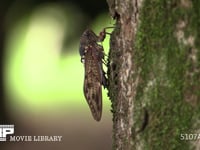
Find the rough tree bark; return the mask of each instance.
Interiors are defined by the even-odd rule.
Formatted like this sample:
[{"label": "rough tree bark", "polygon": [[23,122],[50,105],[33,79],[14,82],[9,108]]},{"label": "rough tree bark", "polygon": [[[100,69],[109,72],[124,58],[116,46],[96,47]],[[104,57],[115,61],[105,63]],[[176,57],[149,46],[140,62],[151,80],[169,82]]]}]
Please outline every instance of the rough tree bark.
[{"label": "rough tree bark", "polygon": [[107,0],[111,16],[116,20],[116,27],[111,36],[108,68],[109,88],[108,86],[109,93],[108,94],[112,102],[113,122],[113,149],[123,150],[144,149],[194,149],[199,149],[200,145],[200,106],[199,102],[200,98],[200,10],[200,2],[196,0]]}]

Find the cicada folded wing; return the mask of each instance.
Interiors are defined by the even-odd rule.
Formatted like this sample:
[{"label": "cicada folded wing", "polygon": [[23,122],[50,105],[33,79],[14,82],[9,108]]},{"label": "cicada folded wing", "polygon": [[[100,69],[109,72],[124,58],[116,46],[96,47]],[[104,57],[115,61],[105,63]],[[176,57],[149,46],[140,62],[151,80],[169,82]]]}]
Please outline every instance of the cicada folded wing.
[{"label": "cicada folded wing", "polygon": [[98,54],[95,53],[98,53],[98,49],[96,49],[94,45],[89,45],[86,51],[87,51],[85,54],[85,60],[84,65],[85,69],[84,88],[84,94],[91,111],[94,119],[97,121],[100,121],[102,113],[102,86],[101,67],[98,61]]}]

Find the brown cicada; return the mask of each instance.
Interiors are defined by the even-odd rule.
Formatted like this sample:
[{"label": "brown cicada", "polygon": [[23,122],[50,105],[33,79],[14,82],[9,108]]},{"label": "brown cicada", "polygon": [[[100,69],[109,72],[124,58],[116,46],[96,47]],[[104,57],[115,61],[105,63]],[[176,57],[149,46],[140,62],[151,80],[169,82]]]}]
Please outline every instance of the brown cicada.
[{"label": "brown cicada", "polygon": [[105,72],[104,72],[102,64],[104,63],[104,51],[103,47],[97,42],[102,42],[105,38],[106,34],[105,29],[105,27],[102,32],[101,31],[98,37],[92,30],[88,29],[85,30],[82,35],[80,39],[80,46],[79,50],[81,57],[81,61],[84,65],[85,72],[84,81],[84,95],[86,99],[92,113],[93,117],[96,121],[100,121],[102,113],[102,84],[104,87],[104,89],[107,85],[107,79],[105,76]]}]

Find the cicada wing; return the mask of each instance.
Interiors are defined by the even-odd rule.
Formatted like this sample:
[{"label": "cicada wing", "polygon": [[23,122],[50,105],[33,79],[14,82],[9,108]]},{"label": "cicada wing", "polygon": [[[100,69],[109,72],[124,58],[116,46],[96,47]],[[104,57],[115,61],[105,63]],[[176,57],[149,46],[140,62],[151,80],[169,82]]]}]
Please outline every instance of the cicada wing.
[{"label": "cicada wing", "polygon": [[102,88],[101,86],[102,84],[101,69],[99,65],[98,60],[96,57],[96,54],[94,54],[96,50],[95,47],[90,46],[88,49],[86,54],[85,55],[85,63],[84,61],[85,70],[84,89],[84,94],[88,104],[92,113],[93,117],[96,121],[100,121],[102,113]]},{"label": "cicada wing", "polygon": [[94,119],[97,121],[100,121],[102,113],[102,93],[101,84],[98,82],[94,82],[94,80],[91,82],[87,77],[87,75],[84,81],[84,94],[86,99],[89,106]]}]

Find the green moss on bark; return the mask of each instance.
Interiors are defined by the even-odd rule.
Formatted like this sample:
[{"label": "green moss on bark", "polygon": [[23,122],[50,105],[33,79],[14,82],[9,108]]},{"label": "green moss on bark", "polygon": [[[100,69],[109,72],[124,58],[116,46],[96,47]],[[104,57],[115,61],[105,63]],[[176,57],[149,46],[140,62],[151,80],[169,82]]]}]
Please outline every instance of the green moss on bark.
[{"label": "green moss on bark", "polygon": [[[145,142],[144,149],[153,149],[153,150],[166,148],[167,149],[192,149],[189,141],[180,139],[181,134],[190,133],[197,133],[197,120],[200,116],[199,102],[200,96],[200,50],[200,33],[199,29],[200,25],[200,1],[189,1],[185,0],[185,3],[175,0],[168,1],[166,0],[145,0],[143,3],[143,7],[141,10],[140,19],[141,23],[138,29],[135,44],[135,56],[134,61],[137,67],[137,70],[141,77],[137,90],[137,94],[135,104],[137,107],[145,106],[148,111],[149,117],[149,121],[145,132],[141,133],[141,138],[143,138]],[[190,60],[189,57],[191,49],[196,51],[195,56],[197,61]],[[179,40],[178,31],[185,33],[183,37]],[[195,40],[193,44],[189,43],[189,37],[191,37]],[[186,25],[183,27],[179,26],[180,21]],[[192,76],[188,75],[188,73],[192,73]],[[183,43],[185,39],[187,43]]]}]

